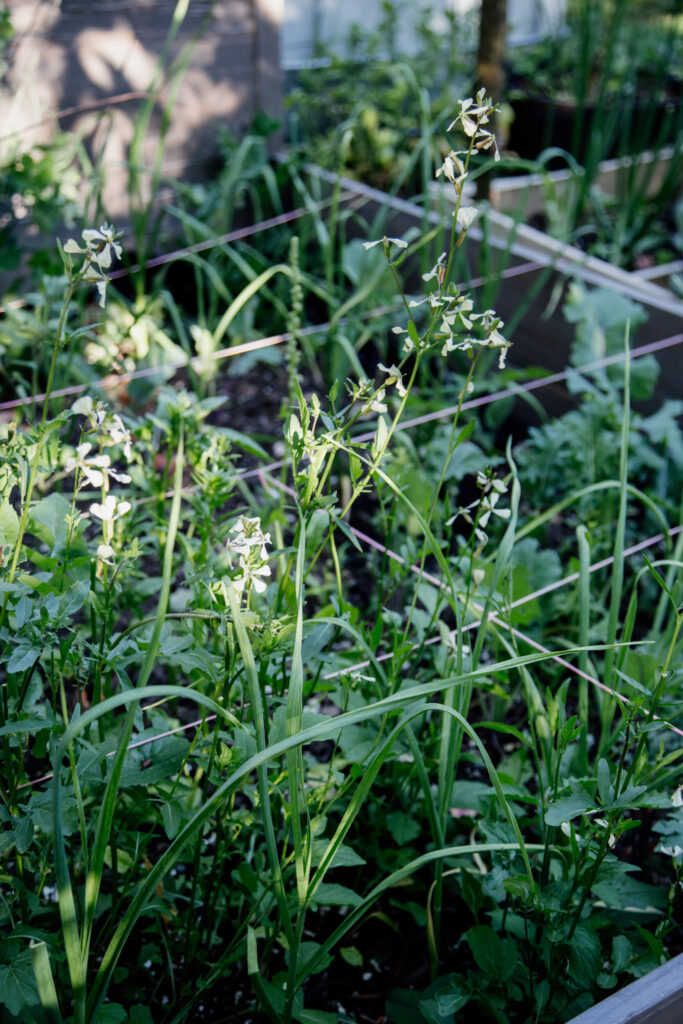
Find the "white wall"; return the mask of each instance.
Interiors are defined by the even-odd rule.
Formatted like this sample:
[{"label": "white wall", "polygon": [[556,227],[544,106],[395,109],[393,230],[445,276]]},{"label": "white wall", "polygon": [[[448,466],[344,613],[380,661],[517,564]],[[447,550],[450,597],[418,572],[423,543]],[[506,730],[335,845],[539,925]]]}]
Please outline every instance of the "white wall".
[{"label": "white wall", "polygon": [[[351,25],[356,23],[369,30],[376,28],[381,18],[381,0],[284,0],[285,9],[281,32],[281,59],[284,68],[293,68],[310,59],[314,53],[316,36],[321,42],[341,50]],[[508,0],[509,43],[513,45],[531,41],[557,31],[562,27],[566,11],[567,0]],[[442,11],[449,10],[461,15],[468,13],[475,19],[481,0],[408,0],[404,5],[399,27],[399,40],[402,48],[409,51],[414,34],[413,27],[421,9],[431,10],[433,28],[444,22]]]}]

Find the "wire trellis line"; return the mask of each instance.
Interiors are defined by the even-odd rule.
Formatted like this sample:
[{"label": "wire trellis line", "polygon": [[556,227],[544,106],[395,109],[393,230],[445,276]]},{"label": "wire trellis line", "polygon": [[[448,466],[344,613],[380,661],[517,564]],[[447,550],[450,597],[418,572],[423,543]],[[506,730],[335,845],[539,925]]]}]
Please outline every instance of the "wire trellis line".
[{"label": "wire trellis line", "polygon": [[[345,202],[353,199],[358,200],[357,194],[350,192],[344,192],[338,197],[333,197],[305,207],[300,207],[250,225],[190,245],[175,249],[151,258],[144,265],[134,264],[129,267],[120,267],[108,273],[107,277],[109,281],[119,280],[142,270],[151,269],[166,265],[189,256],[238,241],[256,234],[288,223],[323,210],[338,202]],[[28,300],[19,299],[11,301],[4,306],[0,306],[0,314],[13,310],[23,308],[29,305]]]}]

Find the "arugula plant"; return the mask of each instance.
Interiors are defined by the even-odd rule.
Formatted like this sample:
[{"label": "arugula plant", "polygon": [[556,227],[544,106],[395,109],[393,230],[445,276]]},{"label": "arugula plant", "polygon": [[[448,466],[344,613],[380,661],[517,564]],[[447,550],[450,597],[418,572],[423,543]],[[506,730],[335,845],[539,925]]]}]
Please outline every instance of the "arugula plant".
[{"label": "arugula plant", "polygon": [[[402,275],[421,242],[382,236],[361,249],[396,286],[399,303],[385,359],[371,375],[331,381],[323,398],[299,377],[302,365],[291,349],[284,434],[291,474],[277,472],[259,441],[212,421],[225,399],[164,386],[144,408],[126,414],[88,394],[55,418],[48,415],[55,367],[67,339],[71,302],[83,283],[94,282],[102,302],[120,241],[107,224],[62,247],[67,290],[55,333],[42,418],[31,430],[7,428],[0,458],[2,806],[1,998],[9,1019],[138,1022],[210,1018],[219,1004],[279,1022],[330,1024],[339,1016],[323,992],[336,970],[364,971],[373,965],[364,930],[370,919],[420,930],[429,982],[391,995],[386,1008],[392,1020],[449,1021],[467,1004],[491,1020],[561,1020],[664,956],[673,895],[634,879],[628,846],[637,820],[658,812],[665,848],[656,861],[679,871],[677,749],[667,741],[666,723],[676,712],[680,625],[675,591],[682,551],[632,577],[614,574],[598,615],[589,574],[591,535],[579,532],[580,576],[555,649],[528,650],[507,609],[513,580],[533,549],[519,518],[522,498],[516,456],[483,457],[461,408],[489,356],[504,366],[508,345],[500,318],[453,285],[455,259],[477,212],[462,201],[473,154],[495,152],[490,103],[482,93],[462,103],[451,128],[462,132],[466,148],[447,152],[439,170],[457,198],[446,251],[421,278],[422,295],[407,293]],[[437,360],[458,361],[457,412],[413,478],[399,429],[425,368]],[[612,550],[620,566],[626,533],[631,378],[626,373],[619,391],[625,415],[618,441],[619,528]],[[627,687],[629,704],[582,684],[571,688],[555,658],[575,650],[587,678],[599,667],[610,688]],[[290,247],[282,274],[290,284],[288,324],[295,334],[302,303],[298,246]],[[653,653],[639,637],[639,605],[652,582],[661,594],[652,627]],[[365,538],[378,520],[385,529],[376,559]],[[236,312],[230,297],[213,331]],[[624,925],[624,906],[637,906],[637,922]]]}]

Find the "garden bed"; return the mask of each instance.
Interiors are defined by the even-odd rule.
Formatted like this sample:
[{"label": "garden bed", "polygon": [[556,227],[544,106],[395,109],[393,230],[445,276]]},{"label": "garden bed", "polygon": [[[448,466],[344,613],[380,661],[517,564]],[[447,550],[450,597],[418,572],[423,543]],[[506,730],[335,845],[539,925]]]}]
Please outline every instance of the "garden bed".
[{"label": "garden bed", "polygon": [[[314,170],[303,208],[240,230],[243,240],[288,226],[300,235],[302,254],[289,250],[284,329],[261,338],[232,295],[211,307],[209,294],[176,291],[176,329],[191,323],[198,351],[65,388],[69,404],[86,392],[122,398],[127,427],[82,402],[57,424],[19,560],[7,559],[2,617],[10,713],[1,727],[8,757],[4,782],[13,799],[1,832],[13,889],[4,893],[24,925],[10,931],[7,946],[35,1006],[25,928],[52,962],[65,1015],[73,998],[82,1020],[95,1021],[106,991],[112,1020],[292,1020],[306,1024],[386,1018],[395,1024],[480,1020],[568,1019],[608,991],[680,948],[680,926],[666,895],[678,856],[655,851],[657,842],[676,843],[676,688],[665,686],[681,623],[661,595],[673,590],[682,532],[674,510],[680,436],[672,408],[665,427],[652,419],[666,402],[683,398],[676,361],[681,309],[665,292],[554,245],[496,214],[471,229],[452,271],[480,310],[494,306],[513,345],[504,368],[494,326],[470,380],[471,350],[428,342],[405,409],[397,362],[432,335],[416,310],[448,241],[449,206],[430,211]],[[548,446],[548,433],[565,410],[586,411],[591,394],[610,414],[596,429],[608,448],[587,485]],[[77,471],[96,489],[107,463],[86,464],[85,436],[130,465],[128,483],[107,483],[131,508],[107,519],[104,495],[72,493],[91,519],[74,519],[56,488]],[[661,376],[642,411],[629,404],[621,319],[603,321],[618,300],[594,298],[607,286],[646,309],[648,321],[631,345],[633,389],[656,354]],[[340,258],[347,282],[333,265],[323,288],[310,274],[316,241],[344,227],[324,252]],[[633,604],[643,577],[640,552],[669,555],[641,607]],[[181,261],[196,271],[212,239],[152,259],[147,270]],[[386,280],[401,270],[406,305],[388,302]],[[649,503],[628,489],[629,445]],[[391,248],[396,238],[416,243],[402,264]],[[105,551],[93,552],[95,519],[103,520]],[[259,315],[272,315],[284,298],[275,288]],[[284,345],[288,355],[271,369],[252,362],[258,354],[274,361]],[[3,400],[4,413],[30,405],[28,396]],[[84,863],[98,876],[97,892],[85,887]],[[352,402],[340,387],[348,373],[355,381]],[[61,919],[53,904],[55,879],[62,890]],[[652,635],[659,663],[640,642]],[[604,485],[611,500],[590,503]],[[64,928],[68,966],[59,957]],[[145,713],[134,710],[142,686]]]}]

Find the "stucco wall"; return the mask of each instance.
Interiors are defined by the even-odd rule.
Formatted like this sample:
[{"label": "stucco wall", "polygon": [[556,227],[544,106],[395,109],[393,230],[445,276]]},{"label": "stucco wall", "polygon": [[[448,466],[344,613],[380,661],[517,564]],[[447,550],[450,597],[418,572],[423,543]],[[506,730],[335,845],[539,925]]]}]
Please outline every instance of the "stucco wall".
[{"label": "stucco wall", "polygon": [[[4,151],[16,140],[23,145],[48,140],[57,128],[81,133],[95,156],[104,150],[107,207],[112,217],[125,208],[125,163],[136,119],[148,90],[154,86],[158,59],[163,50],[177,5],[171,0],[60,0],[7,0],[15,33],[7,53],[9,67],[0,98],[0,132]],[[172,174],[198,175],[214,151],[217,127],[225,123],[238,134],[244,131],[258,110],[280,117],[279,28],[284,0],[185,0],[186,13],[168,53],[167,69],[184,56],[190,58],[170,113],[163,167]],[[143,164],[151,165],[173,85],[168,75],[160,81],[143,153]],[[110,105],[109,97],[127,97]],[[50,115],[66,110],[57,120]]]}]

